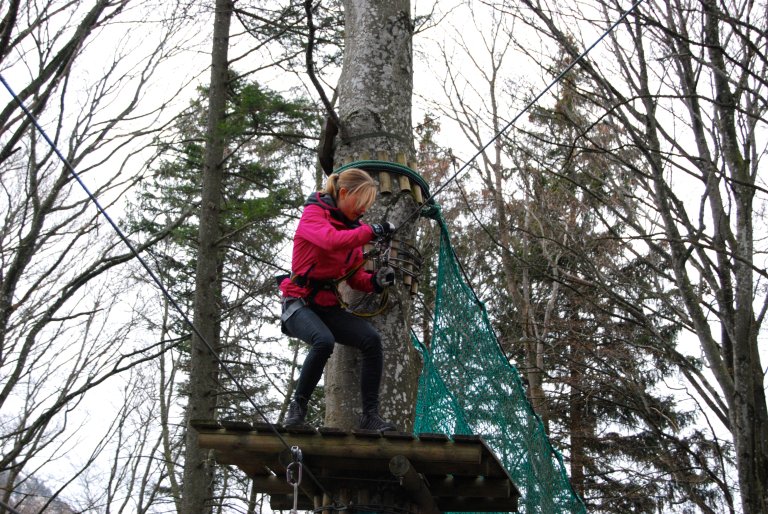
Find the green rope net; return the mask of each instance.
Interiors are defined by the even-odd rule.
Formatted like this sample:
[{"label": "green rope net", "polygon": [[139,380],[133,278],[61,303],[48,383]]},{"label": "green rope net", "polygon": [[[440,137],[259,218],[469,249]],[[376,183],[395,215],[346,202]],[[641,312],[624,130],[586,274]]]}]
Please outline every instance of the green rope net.
[{"label": "green rope net", "polygon": [[526,396],[519,374],[502,352],[484,307],[464,280],[440,209],[429,194],[426,182],[418,173],[404,165],[387,161],[363,160],[350,163],[338,169],[336,174],[354,166],[370,172],[386,171],[406,175],[421,187],[427,198],[420,215],[437,221],[441,231],[434,325],[429,350],[414,337],[414,344],[423,355],[424,365],[419,384],[414,433],[430,433],[480,435],[494,452],[521,492],[519,511],[529,514],[586,513],[585,505],[572,488],[565,472],[562,457],[551,445],[540,418],[534,412]]},{"label": "green rope net", "polygon": [[435,315],[431,345],[428,350],[414,337],[414,343],[424,356],[424,367],[420,379],[414,433],[472,434],[481,436],[495,453],[521,492],[519,510],[528,514],[587,513],[583,502],[573,490],[566,475],[561,455],[551,446],[540,419],[531,408],[518,372],[508,361],[501,350],[484,307],[464,280],[449,239],[447,228],[439,212],[434,215],[441,229]]}]

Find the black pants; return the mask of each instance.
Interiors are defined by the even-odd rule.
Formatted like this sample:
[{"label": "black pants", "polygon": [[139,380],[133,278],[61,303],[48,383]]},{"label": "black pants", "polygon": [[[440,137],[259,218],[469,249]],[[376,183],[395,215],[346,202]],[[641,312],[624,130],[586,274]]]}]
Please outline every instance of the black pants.
[{"label": "black pants", "polygon": [[361,352],[361,392],[363,412],[367,413],[378,410],[379,400],[379,391],[383,366],[383,355],[380,335],[369,322],[339,307],[323,307],[309,304],[296,311],[283,323],[287,333],[311,345],[310,350],[303,364],[294,396],[298,400],[308,400],[320,380],[326,363],[333,351],[335,343],[358,348]]}]

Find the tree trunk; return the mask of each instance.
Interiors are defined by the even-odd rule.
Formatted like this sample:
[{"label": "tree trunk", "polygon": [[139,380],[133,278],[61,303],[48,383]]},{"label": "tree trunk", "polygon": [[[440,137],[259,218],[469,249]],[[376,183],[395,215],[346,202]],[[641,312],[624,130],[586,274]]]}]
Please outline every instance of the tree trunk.
[{"label": "tree trunk", "polygon": [[[228,45],[232,4],[230,0],[216,0],[212,53],[212,58],[206,150],[204,159],[199,226],[199,241],[194,304],[194,323],[200,335],[193,334],[190,353],[189,397],[187,408],[187,421],[194,419],[214,419],[219,368],[216,360],[201,337],[211,345],[215,352],[219,351],[221,280],[218,272],[221,259],[221,250],[218,246],[221,234],[219,221],[222,201],[222,169],[224,157],[224,141],[220,128],[225,116],[225,107],[228,82]],[[209,511],[213,485],[213,462],[208,453],[198,448],[196,431],[189,428],[188,423],[186,440],[182,508],[184,514],[204,513]]]},{"label": "tree trunk", "polygon": [[[398,154],[409,160],[414,155],[411,116],[412,74],[412,25],[408,0],[381,2],[370,0],[345,0],[345,48],[343,68],[339,86],[339,115],[341,124],[336,153],[337,161],[344,162],[366,158],[383,158],[394,160]],[[383,416],[393,421],[403,430],[412,430],[418,378],[422,362],[411,343],[409,321],[411,304],[410,289],[401,285],[390,288],[390,309],[370,320],[382,335],[384,350],[384,371],[381,389],[381,411]],[[326,370],[326,425],[348,429],[355,427],[360,411],[359,376],[359,356],[356,350],[337,346]],[[381,195],[366,216],[367,222],[377,222],[386,219],[398,226],[418,207],[409,192],[395,192],[385,197]],[[410,239],[414,236],[414,219],[396,233],[398,239]]]},{"label": "tree trunk", "polygon": [[724,164],[731,175],[736,218],[733,269],[735,281],[735,303],[732,332],[727,339],[733,344],[733,363],[733,380],[735,397],[730,415],[734,438],[742,504],[745,513],[768,513],[768,408],[766,404],[763,373],[758,347],[759,326],[754,314],[754,259],[753,204],[755,196],[754,179],[750,174],[749,159],[741,155],[738,132],[740,126],[735,114],[739,108],[729,80],[722,71],[727,69],[725,52],[719,25],[724,16],[716,2],[708,0],[701,3],[706,17],[704,33],[710,59],[716,72],[713,76],[717,101],[718,127],[722,141]]},{"label": "tree trunk", "polygon": [[[733,437],[742,507],[744,513],[768,512],[768,414],[758,337],[764,317],[754,309],[763,309],[767,298],[754,277],[763,273],[753,256],[765,252],[752,230],[758,216],[755,202],[757,170],[764,169],[764,154],[753,149],[765,147],[756,128],[765,115],[765,83],[753,84],[750,78],[765,73],[765,58],[754,46],[765,32],[764,6],[740,1],[726,9],[715,1],[698,2],[661,2],[649,13],[642,6],[633,13],[637,21],[622,27],[633,37],[635,45],[615,44],[612,50],[624,76],[607,77],[587,59],[579,65],[603,90],[612,115],[645,156],[647,168],[634,177],[648,188],[657,219],[661,220],[663,235],[650,233],[639,223],[628,220],[670,271],[684,309],[677,302],[672,308],[698,338],[704,359],[721,392],[708,404],[727,404],[729,429]],[[573,40],[552,16],[557,7],[541,10],[536,3],[522,0],[542,20],[545,31],[576,56]],[[664,53],[665,92],[660,94],[657,79],[660,70],[656,52]],[[670,153],[683,156],[681,173],[670,174],[670,162],[678,163]],[[682,115],[672,124],[665,113],[679,111]],[[761,20],[747,32],[740,29],[754,20]],[[699,16],[700,24],[690,24],[692,12]],[[632,105],[630,98],[642,99],[642,108]],[[685,204],[698,196],[698,209]],[[698,180],[680,181],[676,178],[684,174]],[[712,328],[719,323],[720,341]]]}]

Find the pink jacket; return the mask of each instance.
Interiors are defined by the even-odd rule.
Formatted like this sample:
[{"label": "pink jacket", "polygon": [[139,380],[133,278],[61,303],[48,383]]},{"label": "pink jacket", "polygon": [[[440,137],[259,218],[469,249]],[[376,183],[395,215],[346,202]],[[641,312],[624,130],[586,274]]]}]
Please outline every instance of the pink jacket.
[{"label": "pink jacket", "polygon": [[[298,285],[303,281],[299,277],[315,280],[338,279],[363,260],[362,246],[374,238],[373,229],[369,225],[347,219],[336,206],[329,194],[313,193],[307,200],[293,240],[292,268],[293,279],[285,278],[279,286],[284,297],[306,298],[312,291],[311,284]],[[373,292],[372,274],[361,267],[347,281],[348,285],[355,289],[366,292]],[[313,300],[315,304],[322,306],[332,306],[339,303],[334,291],[321,289],[316,294]]]}]

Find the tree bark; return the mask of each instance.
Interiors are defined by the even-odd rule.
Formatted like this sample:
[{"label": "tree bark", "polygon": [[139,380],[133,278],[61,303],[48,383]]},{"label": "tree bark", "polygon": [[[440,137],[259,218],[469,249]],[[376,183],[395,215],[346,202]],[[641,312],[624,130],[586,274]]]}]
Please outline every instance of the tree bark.
[{"label": "tree bark", "polygon": [[189,397],[187,408],[187,429],[182,500],[182,513],[189,514],[209,512],[213,485],[213,461],[208,451],[203,451],[198,447],[196,430],[190,428],[189,419],[215,419],[215,412],[219,367],[206,342],[218,353],[220,344],[221,278],[219,274],[221,258],[221,249],[218,245],[221,235],[220,218],[222,206],[222,185],[224,153],[224,139],[220,129],[225,116],[226,98],[228,83],[228,57],[229,31],[233,4],[231,0],[216,0],[212,52],[207,137],[203,169],[194,306],[194,324],[200,334],[193,334],[190,353]]},{"label": "tree bark", "polygon": [[[345,43],[343,67],[339,87],[339,116],[341,124],[336,153],[338,163],[365,158],[379,158],[384,155],[391,161],[399,154],[409,160],[414,155],[411,116],[412,74],[412,26],[409,0],[381,2],[370,0],[345,0],[344,4],[345,16]],[[404,430],[412,430],[421,361],[411,342],[409,326],[411,303],[409,287],[397,285],[390,289],[389,310],[370,320],[382,335],[384,350],[384,371],[381,389],[381,413]],[[355,427],[360,410],[359,379],[359,360],[358,351],[337,346],[326,370],[326,425],[349,429]],[[385,197],[381,195],[366,216],[367,222],[379,222],[385,218],[399,227],[417,207],[409,191],[396,191]],[[414,233],[414,219],[396,233],[398,238],[411,239]]]}]

